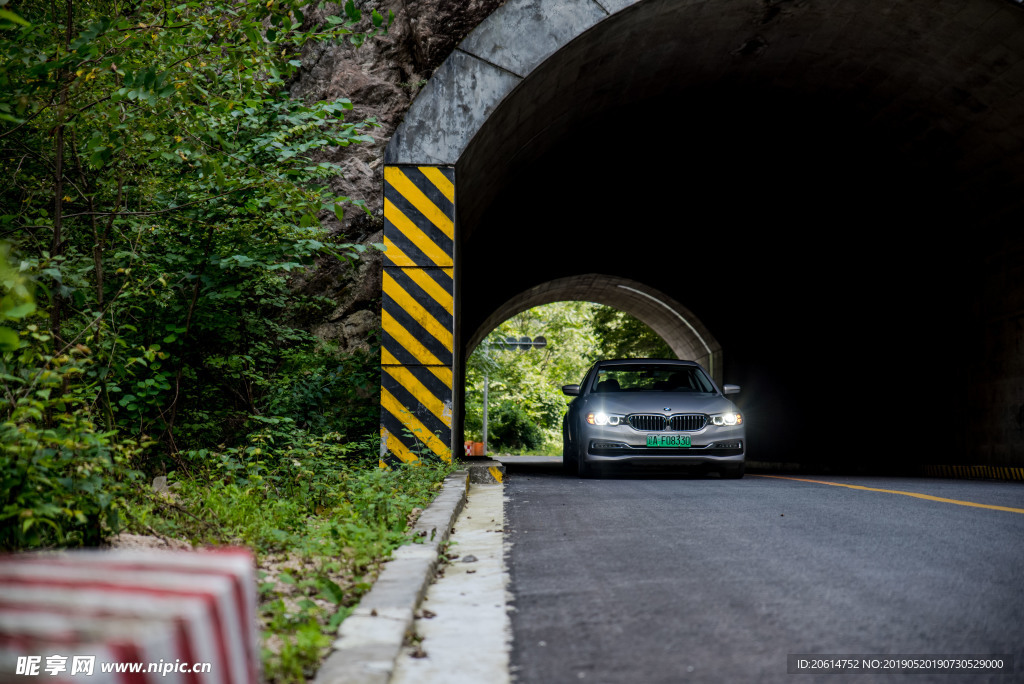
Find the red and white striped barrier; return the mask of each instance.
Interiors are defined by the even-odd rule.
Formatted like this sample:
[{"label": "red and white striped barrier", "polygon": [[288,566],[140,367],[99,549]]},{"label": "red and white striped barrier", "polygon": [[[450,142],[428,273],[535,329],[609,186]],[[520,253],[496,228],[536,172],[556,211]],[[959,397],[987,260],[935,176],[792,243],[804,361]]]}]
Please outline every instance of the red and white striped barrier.
[{"label": "red and white striped barrier", "polygon": [[260,680],[259,649],[256,628],[256,589],[254,560],[249,550],[233,548],[198,552],[185,551],[87,550],[59,553],[37,553],[0,556],[0,682],[24,682],[39,678],[50,682],[140,684],[153,682],[191,684],[252,684]]}]

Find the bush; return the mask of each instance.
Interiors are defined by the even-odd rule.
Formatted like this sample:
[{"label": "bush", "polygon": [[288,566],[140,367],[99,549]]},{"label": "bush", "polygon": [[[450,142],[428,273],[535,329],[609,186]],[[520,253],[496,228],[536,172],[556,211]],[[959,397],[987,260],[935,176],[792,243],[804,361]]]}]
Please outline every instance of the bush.
[{"label": "bush", "polygon": [[339,432],[354,442],[367,433],[376,432],[379,416],[379,390],[380,376],[379,347],[345,354],[334,352],[322,342],[313,348],[286,353],[284,368],[270,384],[264,414],[293,420],[297,428],[313,433]]},{"label": "bush", "polygon": [[533,450],[541,448],[544,442],[544,434],[542,430],[519,405],[511,403],[502,403],[494,412],[494,424],[489,430],[499,449],[512,451]]},{"label": "bush", "polygon": [[0,353],[0,386],[4,398],[0,406],[0,550],[96,545],[120,529],[123,506],[133,481],[140,475],[129,466],[138,458],[139,449],[132,440],[116,440],[113,433],[100,430],[93,421],[89,394],[71,384],[71,379],[79,377],[92,362],[85,347],[73,349],[71,353],[54,356],[49,348],[53,338],[32,324],[18,338],[19,349]]}]

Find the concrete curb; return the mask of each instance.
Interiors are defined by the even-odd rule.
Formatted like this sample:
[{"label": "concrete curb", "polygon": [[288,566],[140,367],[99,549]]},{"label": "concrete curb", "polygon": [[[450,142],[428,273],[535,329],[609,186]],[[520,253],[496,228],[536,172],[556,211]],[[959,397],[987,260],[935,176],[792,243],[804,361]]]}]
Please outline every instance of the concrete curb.
[{"label": "concrete curb", "polygon": [[373,586],[350,616],[341,625],[332,650],[313,680],[314,684],[388,684],[407,635],[413,628],[414,614],[435,574],[442,545],[448,540],[452,528],[467,499],[469,482],[501,482],[505,466],[490,460],[474,463],[446,478],[439,494],[421,515],[413,528],[413,535],[424,540],[395,549],[391,560],[386,563]]},{"label": "concrete curb", "polygon": [[503,483],[503,479],[506,471],[505,465],[498,461],[488,458],[476,458],[470,459],[465,462],[469,470],[469,479],[470,483],[485,484]]}]

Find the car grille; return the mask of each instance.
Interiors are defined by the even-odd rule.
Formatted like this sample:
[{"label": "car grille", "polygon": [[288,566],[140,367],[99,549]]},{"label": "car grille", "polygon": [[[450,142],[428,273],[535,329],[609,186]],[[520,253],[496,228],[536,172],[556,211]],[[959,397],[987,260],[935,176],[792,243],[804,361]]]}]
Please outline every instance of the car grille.
[{"label": "car grille", "polygon": [[665,429],[666,425],[666,416],[658,414],[632,414],[627,416],[627,420],[631,427],[637,430],[648,431],[661,431]]},{"label": "car grille", "polygon": [[706,416],[703,414],[679,414],[671,416],[670,423],[670,429],[677,431],[697,431],[703,429],[706,424]]},{"label": "car grille", "polygon": [[628,424],[633,428],[640,431],[663,431],[667,429],[675,431],[697,431],[703,429],[706,424],[706,416],[702,414],[680,414],[674,415],[669,418],[660,414],[632,414],[626,417]]}]

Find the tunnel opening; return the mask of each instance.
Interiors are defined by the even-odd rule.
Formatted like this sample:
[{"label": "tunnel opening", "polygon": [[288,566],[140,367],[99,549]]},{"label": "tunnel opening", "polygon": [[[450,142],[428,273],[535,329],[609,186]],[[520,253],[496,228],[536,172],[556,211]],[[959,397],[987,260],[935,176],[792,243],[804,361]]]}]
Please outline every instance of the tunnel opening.
[{"label": "tunnel opening", "polygon": [[577,301],[601,304],[623,312],[641,321],[665,342],[676,357],[700,362],[717,378],[715,368],[721,366],[721,347],[708,328],[687,308],[671,297],[640,282],[620,277],[598,274],[583,274],[557,279],[539,284],[508,299],[480,324],[469,338],[466,347],[467,355],[473,353],[479,343],[501,323],[522,312],[551,303],[562,301]]},{"label": "tunnel opening", "polygon": [[[654,120],[673,119],[674,135],[632,147],[595,145],[605,124],[597,120],[560,139],[539,161],[508,180],[484,215],[481,226],[464,240],[464,283],[487,281],[498,292],[543,277],[570,280],[579,268],[611,275],[605,278],[647,282],[665,298],[686,298],[688,315],[716,330],[718,360],[701,348],[716,381],[743,385],[753,459],[814,464],[912,465],[912,459],[935,458],[937,453],[921,454],[915,432],[941,436],[935,451],[962,449],[964,436],[958,427],[966,406],[965,330],[955,321],[972,306],[976,245],[942,234],[964,214],[946,178],[893,154],[880,139],[816,108],[812,97],[765,96],[754,127],[743,105],[751,94],[711,91],[687,98],[704,103],[703,110],[672,118],[680,106],[672,100],[643,103]],[[464,291],[463,312],[471,311],[483,293]],[[522,224],[523,197],[529,197],[529,228]],[[607,174],[580,173],[605,167]]]},{"label": "tunnel opening", "polygon": [[1019,464],[1024,457],[1024,359],[1020,352],[1024,314],[1024,241],[1018,228],[1024,213],[1024,98],[1024,12],[998,0],[952,0],[948,3],[776,4],[721,0],[714,5],[668,0],[623,0],[567,15],[559,0],[538,0],[529,10],[507,4],[467,39],[432,80],[389,148],[388,163],[449,163],[458,180],[456,266],[458,358],[497,310],[518,295],[547,283],[590,273],[639,282],[681,303],[714,333],[724,359],[715,376],[742,386],[752,457],[825,469],[911,470],[938,463]]},{"label": "tunnel opening", "polygon": [[[725,358],[714,370],[717,380],[742,385],[753,459],[838,468],[899,469],[959,458],[967,439],[969,340],[964,318],[977,298],[986,239],[966,238],[962,227],[995,235],[1000,230],[979,220],[978,194],[967,191],[958,163],[963,153],[942,131],[928,131],[929,113],[908,111],[886,117],[836,84],[817,82],[792,85],[754,78],[731,56],[733,69],[713,79],[695,78],[680,66],[658,87],[640,87],[626,80],[608,80],[580,93],[568,122],[553,122],[504,160],[499,182],[472,167],[510,144],[492,140],[507,108],[523,107],[514,92],[471,142],[458,169],[467,180],[460,210],[464,283],[488,282],[488,289],[463,290],[463,324],[476,331],[481,314],[519,289],[589,271],[640,282],[687,303],[690,313],[715,331]],[[601,95],[611,89],[627,94],[616,107],[606,107]],[[656,70],[665,68],[657,59],[632,56]],[[607,65],[609,76],[625,68]]]},{"label": "tunnel opening", "polygon": [[692,313],[668,296],[638,282],[593,273],[544,283],[519,294],[503,304],[476,330],[467,347],[463,378],[464,435],[467,443],[479,442],[484,453],[515,451],[540,455],[561,455],[561,423],[569,399],[560,391],[563,385],[579,383],[588,368],[600,358],[679,358],[698,361],[708,370],[721,366],[721,351],[716,339]]}]

